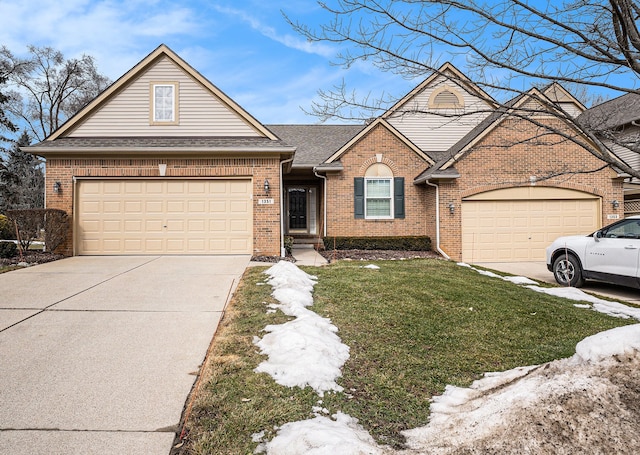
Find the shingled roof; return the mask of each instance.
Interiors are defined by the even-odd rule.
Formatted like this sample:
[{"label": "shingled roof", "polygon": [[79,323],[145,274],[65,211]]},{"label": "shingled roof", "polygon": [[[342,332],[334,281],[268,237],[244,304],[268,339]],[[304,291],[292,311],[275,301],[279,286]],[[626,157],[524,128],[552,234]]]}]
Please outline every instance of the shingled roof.
[{"label": "shingled roof", "polygon": [[330,156],[351,139],[366,126],[362,124],[358,125],[328,125],[324,124],[312,125],[265,125],[274,133],[287,144],[296,147],[296,151],[293,163],[293,168],[312,168],[322,163]]},{"label": "shingled roof", "polygon": [[585,127],[600,131],[625,125],[640,119],[640,94],[628,93],[612,100],[607,101],[591,108],[582,113],[577,119],[580,124]]},{"label": "shingled roof", "polygon": [[142,153],[147,152],[173,152],[177,151],[192,152],[282,152],[290,154],[294,152],[295,148],[281,140],[275,140],[265,137],[204,137],[62,137],[52,141],[45,141],[26,147],[32,153],[45,156],[49,154],[70,154],[90,152]]}]

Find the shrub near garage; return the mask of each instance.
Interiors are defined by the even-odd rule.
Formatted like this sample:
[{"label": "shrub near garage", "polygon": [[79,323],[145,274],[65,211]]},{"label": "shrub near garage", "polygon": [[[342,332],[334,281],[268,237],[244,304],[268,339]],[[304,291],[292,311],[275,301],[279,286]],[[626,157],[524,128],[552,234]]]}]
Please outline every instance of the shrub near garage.
[{"label": "shrub near garage", "polygon": [[5,259],[9,259],[15,257],[18,253],[16,244],[11,242],[0,242],[0,258]]},{"label": "shrub near garage", "polygon": [[15,230],[12,224],[8,218],[4,215],[0,214],[0,240],[15,240]]}]

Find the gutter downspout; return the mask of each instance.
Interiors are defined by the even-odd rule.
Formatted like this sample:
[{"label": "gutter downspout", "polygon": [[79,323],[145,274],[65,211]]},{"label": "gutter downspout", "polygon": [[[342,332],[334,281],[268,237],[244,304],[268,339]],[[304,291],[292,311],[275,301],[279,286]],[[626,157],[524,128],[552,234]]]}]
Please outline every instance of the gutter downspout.
[{"label": "gutter downspout", "polygon": [[284,165],[293,161],[295,158],[289,158],[291,159],[284,160],[280,162],[279,178],[280,192],[280,226],[281,234],[280,238],[281,242],[281,251],[280,257],[286,257],[286,251],[284,245],[284,200],[285,194],[283,184],[283,173]]},{"label": "gutter downspout", "polygon": [[313,172],[316,177],[323,179],[324,183],[323,184],[323,237],[327,237],[327,203],[326,205],[327,199],[327,180],[326,176],[319,175],[316,171],[316,167],[314,167]]},{"label": "gutter downspout", "polygon": [[444,257],[448,260],[452,260],[440,247],[440,217],[439,202],[440,204],[439,195],[439,186],[428,181],[428,180],[424,180],[426,184],[435,188],[436,194],[436,250]]}]

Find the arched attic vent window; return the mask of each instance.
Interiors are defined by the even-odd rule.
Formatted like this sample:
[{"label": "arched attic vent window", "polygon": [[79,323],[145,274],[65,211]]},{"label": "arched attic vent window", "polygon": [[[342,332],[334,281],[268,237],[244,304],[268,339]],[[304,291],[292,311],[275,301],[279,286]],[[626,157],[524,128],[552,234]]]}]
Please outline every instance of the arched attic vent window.
[{"label": "arched attic vent window", "polygon": [[448,108],[460,108],[464,107],[464,101],[461,95],[453,88],[446,86],[442,86],[435,90],[431,95],[429,101],[429,107],[437,109]]}]

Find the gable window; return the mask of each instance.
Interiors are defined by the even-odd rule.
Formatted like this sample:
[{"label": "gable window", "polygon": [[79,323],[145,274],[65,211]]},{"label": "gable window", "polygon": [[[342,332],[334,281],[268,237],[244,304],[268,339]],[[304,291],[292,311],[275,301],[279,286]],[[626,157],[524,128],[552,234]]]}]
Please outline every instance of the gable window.
[{"label": "gable window", "polygon": [[389,167],[381,163],[376,163],[368,168],[364,177],[356,177],[354,180],[355,214],[355,218],[374,219],[385,219],[404,218],[404,177],[394,177],[393,173]]},{"label": "gable window", "polygon": [[178,82],[153,82],[150,87],[151,97],[151,112],[150,119],[152,124],[178,124],[178,119],[177,104],[178,86]]}]

